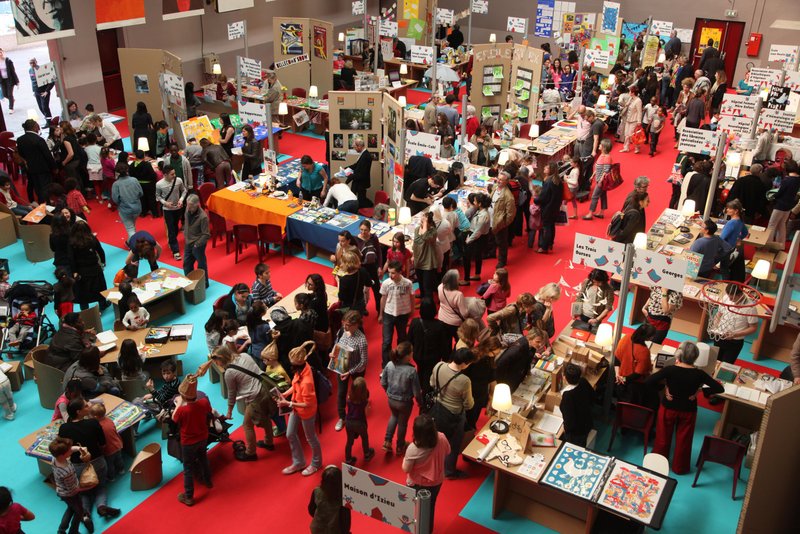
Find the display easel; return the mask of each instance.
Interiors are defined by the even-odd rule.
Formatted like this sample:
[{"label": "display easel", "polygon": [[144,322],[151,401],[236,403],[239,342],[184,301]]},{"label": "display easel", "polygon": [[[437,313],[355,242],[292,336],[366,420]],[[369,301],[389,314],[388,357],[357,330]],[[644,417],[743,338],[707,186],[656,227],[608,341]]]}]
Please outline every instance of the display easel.
[{"label": "display easel", "polygon": [[[509,85],[508,80],[511,74],[512,57],[514,53],[514,45],[507,43],[476,44],[473,48],[473,78],[470,95],[470,99],[482,121],[487,116],[483,111],[489,112],[498,120],[507,108],[508,91]],[[496,67],[502,68],[502,79],[498,80],[493,74]],[[490,97],[484,94],[484,88],[487,84],[493,88],[493,93]]]},{"label": "display easel", "polygon": [[535,120],[541,85],[541,79],[544,50],[520,44],[514,44],[513,55],[510,71],[511,81],[509,95],[509,103],[518,109],[520,122],[527,123]]},{"label": "display easel", "polygon": [[[290,91],[294,88],[302,88],[307,90],[312,85],[316,86],[320,95],[327,93],[333,89],[333,53],[335,36],[333,24],[322,20],[308,18],[288,17],[273,17],[273,28],[274,62],[279,65],[281,61],[294,59],[307,54],[308,60],[277,68],[277,76],[281,83]],[[291,24],[300,25],[302,29],[299,36],[300,40],[297,44],[302,50],[301,54],[289,53],[284,53],[281,42],[282,30],[281,24]],[[321,39],[324,34],[324,42],[320,43]]]}]

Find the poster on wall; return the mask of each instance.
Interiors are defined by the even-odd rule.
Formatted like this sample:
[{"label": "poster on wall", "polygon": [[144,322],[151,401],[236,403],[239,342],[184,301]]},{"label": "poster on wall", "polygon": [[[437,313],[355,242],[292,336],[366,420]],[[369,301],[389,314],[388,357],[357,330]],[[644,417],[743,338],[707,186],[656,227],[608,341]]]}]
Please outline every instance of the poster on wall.
[{"label": "poster on wall", "polygon": [[633,44],[636,39],[639,35],[644,35],[647,29],[647,24],[623,21],[621,33],[624,41],[628,43],[629,46]]},{"label": "poster on wall", "polygon": [[365,515],[382,523],[387,524],[406,532],[416,533],[416,493],[414,489],[403,484],[399,484],[368,472],[346,464],[342,464],[342,495],[344,506],[353,511]]},{"label": "poster on wall", "polygon": [[135,92],[142,94],[150,93],[149,80],[148,75],[144,74],[134,74],[134,80]]},{"label": "poster on wall", "polygon": [[254,7],[254,0],[216,0],[216,11],[219,13],[223,13],[233,11],[240,9],[250,8]]},{"label": "poster on wall", "polygon": [[676,35],[683,44],[690,44],[692,40],[693,30],[690,28],[672,28],[676,31],[677,35]]},{"label": "poster on wall", "polygon": [[[144,0],[103,0],[95,2],[95,14],[97,30],[111,29],[120,27],[137,25],[145,23],[145,17]],[[59,2],[42,2],[46,4],[50,3],[55,4]]]},{"label": "poster on wall", "polygon": [[420,14],[419,5],[419,0],[404,0],[403,19],[418,19]]},{"label": "poster on wall", "polygon": [[796,65],[800,46],[796,45],[788,45],[772,44],[769,49],[768,61],[772,62],[775,61],[784,63],[790,70]]},{"label": "poster on wall", "polygon": [[698,53],[702,54],[703,51],[706,47],[709,39],[713,40],[713,44],[715,48],[720,49],[720,43],[722,35],[722,31],[720,28],[702,27],[701,32],[698,48]]},{"label": "poster on wall", "polygon": [[473,13],[478,14],[488,14],[488,0],[472,0],[471,8]]},{"label": "poster on wall", "polygon": [[673,28],[673,23],[668,21],[653,20],[651,26],[651,34],[657,35],[663,38],[668,38],[670,33]]},{"label": "poster on wall", "polygon": [[327,59],[327,28],[322,26],[315,26],[313,28],[313,40],[314,56],[321,59]]},{"label": "poster on wall", "polygon": [[296,23],[281,23],[280,25],[281,37],[280,35],[281,53],[284,55],[298,55],[303,54],[302,24]]},{"label": "poster on wall", "polygon": [[204,0],[162,0],[162,16],[163,20],[169,20],[200,15],[204,15]]},{"label": "poster on wall", "polygon": [[425,64],[432,64],[433,59],[434,55],[433,47],[425,46],[418,46],[416,45],[411,47],[411,51],[410,60],[412,63]]},{"label": "poster on wall", "polygon": [[620,11],[620,4],[615,2],[609,2],[603,2],[602,17],[602,21],[600,27],[600,32],[605,34],[616,35],[616,29],[618,24]]},{"label": "poster on wall", "polygon": [[548,38],[552,37],[554,16],[555,12],[555,0],[540,0],[537,5],[534,33],[535,36]]},{"label": "poster on wall", "polygon": [[618,55],[620,39],[620,37],[603,34],[599,34],[598,36],[593,38],[590,42],[590,48],[594,50],[600,50],[609,53],[609,62],[613,64],[616,60]]},{"label": "poster on wall", "polygon": [[785,110],[787,105],[789,102],[789,98],[790,88],[774,85],[770,87],[766,102],[766,109]]},{"label": "poster on wall", "polygon": [[415,18],[413,18],[408,20],[408,25],[406,34],[409,39],[413,39],[418,41],[425,39],[425,28],[426,24],[425,21]]},{"label": "poster on wall", "polygon": [[439,156],[441,144],[441,137],[438,135],[410,130],[406,132],[405,152],[407,158],[414,155],[423,156],[431,158],[436,158]]},{"label": "poster on wall", "polygon": [[228,40],[234,40],[245,37],[245,25],[244,21],[236,21],[227,24],[227,32]]},{"label": "poster on wall", "polygon": [[18,44],[23,44],[31,42],[75,36],[74,25],[70,2],[66,0],[59,2],[46,2],[42,0],[16,0],[10,3],[16,30]]},{"label": "poster on wall", "polygon": [[514,33],[526,34],[527,19],[519,17],[508,17],[507,22],[507,31]]}]

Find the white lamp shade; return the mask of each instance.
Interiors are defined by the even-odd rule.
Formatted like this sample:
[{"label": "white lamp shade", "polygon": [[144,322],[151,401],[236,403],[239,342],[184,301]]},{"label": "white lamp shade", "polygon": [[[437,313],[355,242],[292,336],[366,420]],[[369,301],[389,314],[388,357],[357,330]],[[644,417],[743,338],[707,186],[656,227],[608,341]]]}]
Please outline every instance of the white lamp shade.
[{"label": "white lamp shade", "polygon": [[407,104],[407,100],[405,96],[402,95],[398,97],[398,102],[401,107],[405,107]]},{"label": "white lamp shade", "polygon": [[406,64],[404,63],[403,62],[400,66],[399,71],[401,75],[405,75],[408,74],[408,68]]},{"label": "white lamp shade", "polygon": [[499,412],[508,412],[513,407],[511,393],[509,385],[501,383],[497,383],[494,389],[492,400],[492,408]]},{"label": "white lamp shade", "polygon": [[605,348],[610,348],[613,343],[613,329],[611,325],[607,323],[603,323],[599,325],[597,332],[595,336],[595,342],[599,345]]},{"label": "white lamp shade", "polygon": [[400,207],[398,217],[397,223],[404,225],[412,223],[412,218],[411,211],[410,207]]},{"label": "white lamp shade", "polygon": [[280,102],[279,105],[278,114],[281,115],[287,115],[288,113],[288,106],[286,102]]},{"label": "white lamp shade", "polygon": [[345,34],[343,32],[339,32],[338,37],[338,41],[340,42],[344,42],[345,38]]},{"label": "white lamp shade", "polygon": [[642,232],[638,232],[635,236],[633,243],[635,249],[643,250],[647,248],[647,234]]},{"label": "white lamp shade", "polygon": [[613,86],[616,82],[616,77],[614,74],[610,74],[608,77],[608,84],[609,86]]},{"label": "white lamp shade", "polygon": [[697,342],[696,345],[698,349],[699,353],[698,357],[694,363],[694,367],[702,368],[708,365],[710,350],[709,345],[703,342]]},{"label": "white lamp shade", "polygon": [[308,92],[308,97],[311,98],[318,98],[318,87],[314,85],[311,85]]},{"label": "white lamp shade", "polygon": [[752,272],[752,276],[760,280],[764,280],[768,278],[769,275],[770,263],[768,260],[763,259],[759,259],[756,263],[754,267]]},{"label": "white lamp shade", "polygon": [[685,199],[682,209],[682,215],[685,217],[689,217],[693,216],[696,211],[696,202],[692,199]]},{"label": "white lamp shade", "polygon": [[212,74],[218,75],[222,73],[221,65],[218,63],[214,63],[212,66]]},{"label": "white lamp shade", "polygon": [[741,152],[736,151],[732,151],[727,154],[726,158],[726,162],[728,166],[732,167],[736,167],[740,165],[742,161],[742,156]]},{"label": "white lamp shade", "polygon": [[496,35],[495,33],[491,33],[489,37],[489,42],[491,43],[495,43],[496,41]]},{"label": "white lamp shade", "polygon": [[539,125],[537,124],[532,124],[529,131],[529,137],[532,139],[538,138],[540,134]]},{"label": "white lamp shade", "polygon": [[147,152],[150,150],[149,141],[146,137],[139,137],[137,145],[137,149],[143,151],[143,152]]},{"label": "white lamp shade", "polygon": [[501,151],[498,157],[498,165],[504,165],[508,162],[509,156],[508,152],[506,151]]}]

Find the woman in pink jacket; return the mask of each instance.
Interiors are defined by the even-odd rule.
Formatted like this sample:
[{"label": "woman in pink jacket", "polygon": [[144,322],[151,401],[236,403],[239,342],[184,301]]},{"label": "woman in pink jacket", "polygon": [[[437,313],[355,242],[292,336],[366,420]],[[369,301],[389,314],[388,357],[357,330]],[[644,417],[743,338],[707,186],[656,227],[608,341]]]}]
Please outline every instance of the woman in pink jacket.
[{"label": "woman in pink jacket", "polygon": [[468,315],[468,308],[467,303],[463,294],[459,289],[459,271],[452,269],[446,272],[442,278],[442,282],[438,287],[439,306],[438,319],[445,324],[447,330],[454,341],[458,341],[457,334],[458,328]]},{"label": "woman in pink jacket", "polygon": [[413,427],[413,442],[407,447],[401,468],[407,475],[407,485],[418,491],[422,489],[428,490],[431,494],[430,519],[428,531],[433,533],[435,504],[445,476],[444,462],[451,449],[447,439],[441,432],[437,432],[432,416],[423,413],[415,419]]}]

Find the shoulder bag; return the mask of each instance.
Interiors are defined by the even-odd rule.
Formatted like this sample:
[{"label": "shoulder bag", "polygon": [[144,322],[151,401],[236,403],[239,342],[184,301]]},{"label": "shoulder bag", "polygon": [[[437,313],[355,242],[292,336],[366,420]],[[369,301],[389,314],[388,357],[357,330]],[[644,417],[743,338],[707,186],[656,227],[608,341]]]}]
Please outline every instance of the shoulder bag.
[{"label": "shoulder bag", "polygon": [[451,381],[463,373],[460,370],[445,383],[443,387],[439,387],[439,373],[442,365],[447,365],[441,361],[441,365],[437,366],[435,371],[436,377],[435,384],[436,382],[436,387],[428,391],[423,398],[423,403],[420,410],[424,413],[429,413],[437,402],[439,395],[445,391]]}]

